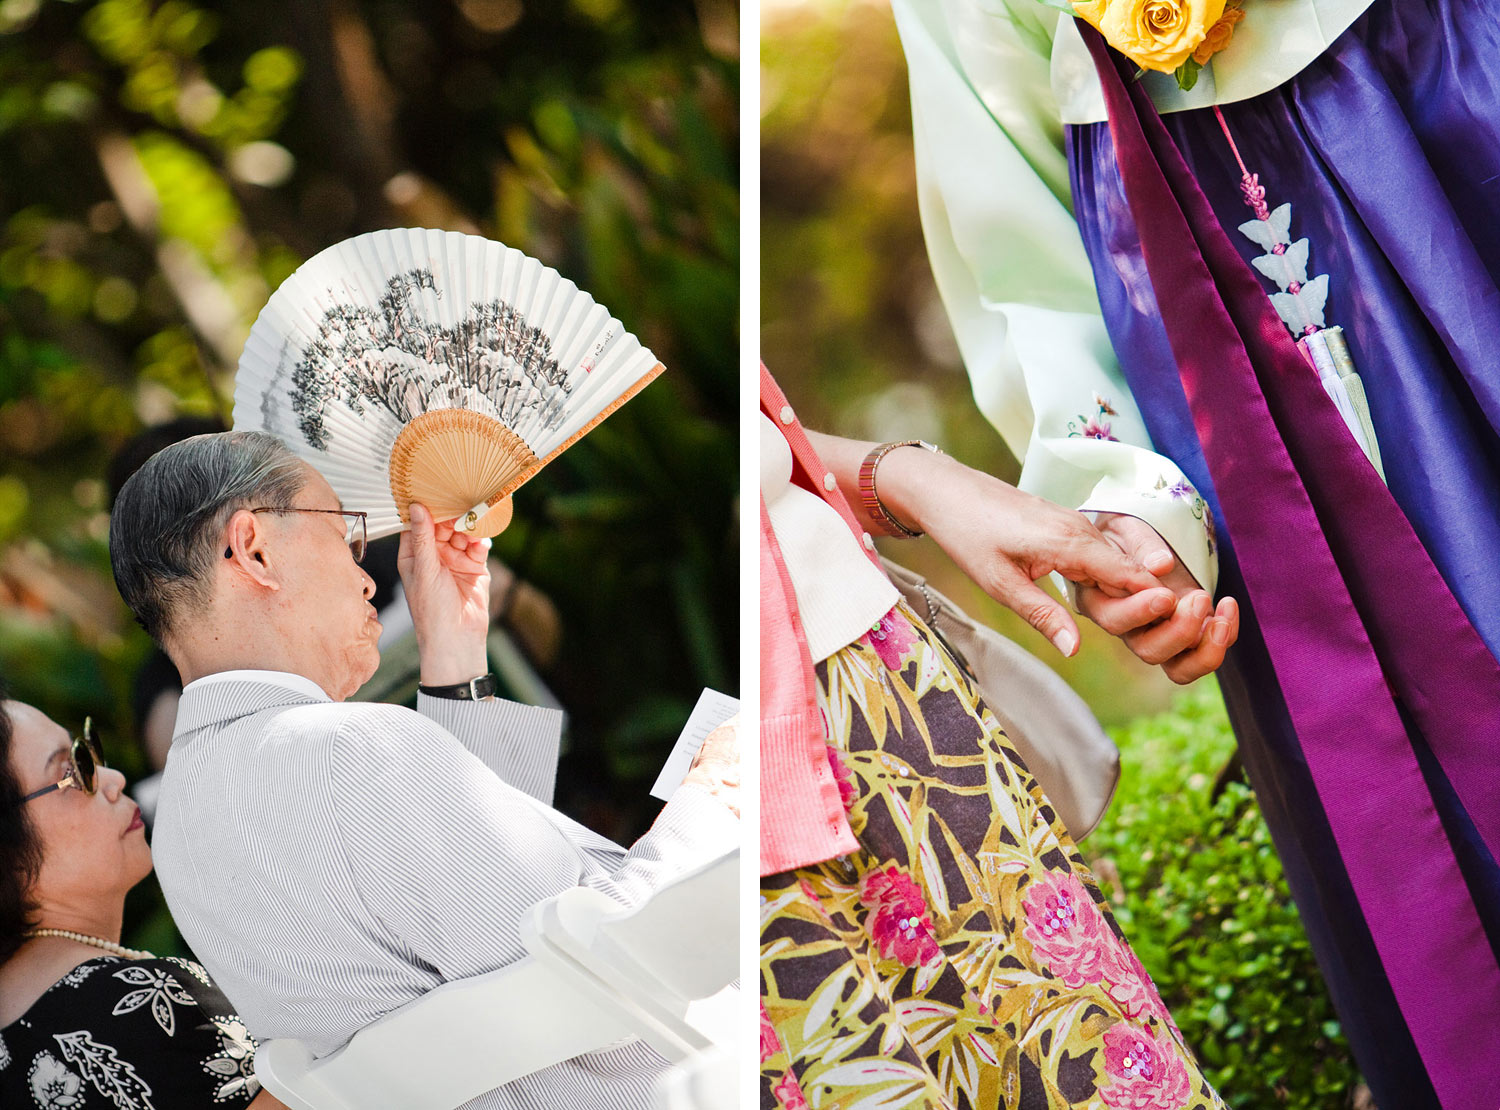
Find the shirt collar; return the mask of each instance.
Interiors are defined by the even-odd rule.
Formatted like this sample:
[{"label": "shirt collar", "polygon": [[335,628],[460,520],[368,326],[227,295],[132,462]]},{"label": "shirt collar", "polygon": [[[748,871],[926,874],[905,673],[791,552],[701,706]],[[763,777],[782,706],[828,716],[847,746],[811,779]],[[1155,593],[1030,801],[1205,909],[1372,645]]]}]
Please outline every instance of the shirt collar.
[{"label": "shirt collar", "polygon": [[238,669],[214,673],[194,680],[184,687],[183,692],[198,691],[209,685],[226,682],[250,682],[280,686],[297,693],[306,695],[321,701],[332,700],[320,686],[304,676],[289,672],[252,669]]}]

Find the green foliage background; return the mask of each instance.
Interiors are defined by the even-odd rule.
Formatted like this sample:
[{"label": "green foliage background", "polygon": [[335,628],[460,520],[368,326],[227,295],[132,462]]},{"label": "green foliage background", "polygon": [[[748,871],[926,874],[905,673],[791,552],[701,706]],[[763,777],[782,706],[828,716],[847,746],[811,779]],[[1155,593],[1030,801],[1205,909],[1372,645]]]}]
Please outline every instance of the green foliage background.
[{"label": "green foliage background", "polygon": [[[1082,648],[1066,662],[1016,616],[987,597],[930,541],[882,541],[886,555],[918,570],[965,609],[1038,653],[1079,691],[1120,742],[1124,777],[1109,816],[1083,847],[1114,903],[1117,915],[1209,1076],[1236,1110],[1344,1108],[1356,1100],[1359,1081],[1252,793],[1235,777],[1212,799],[1212,784],[1235,746],[1217,689],[1208,681],[1183,694],[1096,627],[1081,619]],[[1013,481],[1020,467],[976,408],[928,267],[918,216],[907,80],[896,29],[886,0],[787,0],[765,6],[762,24],[762,354],[808,426],[874,440],[925,437],[971,465]]]},{"label": "green foliage background", "polygon": [[1264,822],[1249,788],[1236,777],[1215,783],[1235,744],[1217,687],[1207,679],[1176,698],[1171,710],[1113,730],[1126,770],[1111,810],[1082,848],[1114,905],[1116,916],[1212,1082],[1227,1104],[1240,1110],[1303,1107],[1311,1110],[1348,1105],[1359,1077],[1313,957]]},{"label": "green foliage background", "polygon": [[[486,234],[533,254],[589,290],[666,363],[666,374],[517,495],[516,524],[497,541],[497,553],[554,599],[564,623],[561,663],[546,677],[571,713],[573,747],[564,776],[581,789],[571,802],[614,835],[628,835],[651,814],[645,790],[703,684],[737,693],[738,12],[733,0],[432,0],[300,0],[286,4],[176,0],[3,0],[0,4],[0,665],[15,693],[70,726],[90,712],[115,736],[109,754],[132,775],[143,769],[130,741],[130,679],[149,646],[119,602],[108,572],[105,462],[140,428],[186,414],[228,416],[234,366],[250,324],[272,290],[303,260],[335,241],[379,227],[433,226]],[[139,935],[165,944],[149,894],[132,917]]]}]

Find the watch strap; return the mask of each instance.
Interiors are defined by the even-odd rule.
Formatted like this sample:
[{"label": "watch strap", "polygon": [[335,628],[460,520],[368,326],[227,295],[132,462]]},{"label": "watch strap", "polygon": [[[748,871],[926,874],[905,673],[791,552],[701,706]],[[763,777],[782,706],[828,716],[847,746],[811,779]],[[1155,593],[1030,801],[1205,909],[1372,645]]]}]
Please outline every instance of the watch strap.
[{"label": "watch strap", "polygon": [[439,686],[418,685],[418,692],[431,697],[453,700],[482,700],[496,695],[499,683],[493,673],[487,673],[463,683]]}]

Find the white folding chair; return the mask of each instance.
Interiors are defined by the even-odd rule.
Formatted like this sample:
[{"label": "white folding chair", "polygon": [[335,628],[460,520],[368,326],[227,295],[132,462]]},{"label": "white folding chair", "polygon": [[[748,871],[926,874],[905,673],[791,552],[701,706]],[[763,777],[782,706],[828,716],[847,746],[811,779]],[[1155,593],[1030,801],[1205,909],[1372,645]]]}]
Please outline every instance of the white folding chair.
[{"label": "white folding chair", "polygon": [[666,1110],[730,1110],[737,1105],[736,1037],[741,999],[730,985],[738,974],[739,850],[735,847],[680,876],[640,906],[625,910],[600,892],[581,887],[536,906],[522,923],[521,932],[533,954],[599,1000],[611,997],[627,999],[639,1010],[637,1035],[677,1065],[658,1086],[656,1102]]},{"label": "white folding chair", "polygon": [[255,1071],[263,1086],[293,1110],[450,1110],[493,1088],[559,1062],[631,1037],[642,1020],[624,1002],[581,991],[546,965],[529,957],[495,972],[446,983],[361,1029],[344,1047],[318,1059],[299,1040],[277,1039],[261,1044],[255,1056]]},{"label": "white folding chair", "polygon": [[[264,1087],[293,1110],[449,1110],[501,1084],[630,1037],[639,1037],[677,1062],[709,1047],[712,1039],[684,1019],[688,1001],[715,993],[734,977],[737,967],[736,920],[738,849],[659,887],[644,904],[628,911],[600,892],[578,887],[541,902],[519,924],[530,955],[515,964],[481,976],[446,983],[363,1028],[337,1051],[316,1060],[301,1042],[279,1038],[260,1045],[254,1068]],[[597,970],[618,951],[618,967]]]}]

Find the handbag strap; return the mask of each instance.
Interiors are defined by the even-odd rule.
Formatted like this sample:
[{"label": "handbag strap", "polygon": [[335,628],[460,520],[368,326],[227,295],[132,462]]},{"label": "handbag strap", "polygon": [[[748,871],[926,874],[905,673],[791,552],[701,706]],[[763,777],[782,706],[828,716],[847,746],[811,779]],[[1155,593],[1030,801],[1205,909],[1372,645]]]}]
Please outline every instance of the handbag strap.
[{"label": "handbag strap", "polygon": [[786,439],[793,456],[793,482],[818,496],[838,512],[857,540],[861,541],[861,548],[874,565],[884,570],[880,557],[871,543],[865,544],[868,535],[860,525],[842,491],[836,486],[830,491],[823,482],[828,473],[796,415],[768,368],[762,363],[760,369],[760,411],[776,425]]}]

